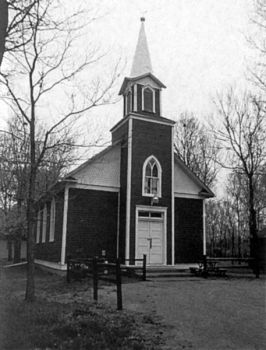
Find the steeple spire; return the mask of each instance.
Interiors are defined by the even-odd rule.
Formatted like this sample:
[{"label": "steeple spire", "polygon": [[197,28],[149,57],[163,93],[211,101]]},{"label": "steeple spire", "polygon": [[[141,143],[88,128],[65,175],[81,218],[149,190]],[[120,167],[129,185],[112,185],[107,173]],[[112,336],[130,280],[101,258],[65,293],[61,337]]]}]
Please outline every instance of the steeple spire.
[{"label": "steeple spire", "polygon": [[139,33],[138,41],[134,57],[130,76],[133,78],[134,77],[140,76],[147,73],[152,73],[152,68],[150,56],[148,48],[148,45],[146,37],[144,23],[146,18],[142,17],[141,18],[141,27]]}]

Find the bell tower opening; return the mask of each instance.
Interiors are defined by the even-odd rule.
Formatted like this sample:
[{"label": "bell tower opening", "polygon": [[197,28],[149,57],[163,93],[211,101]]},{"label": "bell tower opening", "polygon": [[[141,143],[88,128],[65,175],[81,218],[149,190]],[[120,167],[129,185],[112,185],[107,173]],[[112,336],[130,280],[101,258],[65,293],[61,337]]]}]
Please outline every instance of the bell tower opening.
[{"label": "bell tower opening", "polygon": [[155,101],[154,90],[148,86],[149,87],[143,87],[142,92],[142,110],[147,112],[151,112],[154,113],[155,111]]}]

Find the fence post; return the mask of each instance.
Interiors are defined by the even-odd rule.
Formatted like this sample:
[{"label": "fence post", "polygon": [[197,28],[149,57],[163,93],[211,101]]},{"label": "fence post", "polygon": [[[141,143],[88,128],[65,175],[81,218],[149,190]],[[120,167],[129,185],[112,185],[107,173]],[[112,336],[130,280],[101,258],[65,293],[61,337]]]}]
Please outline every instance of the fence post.
[{"label": "fence post", "polygon": [[143,258],[143,273],[142,277],[143,281],[146,281],[146,256],[144,253]]},{"label": "fence post", "polygon": [[71,277],[71,268],[70,270],[71,261],[70,261],[72,257],[73,256],[69,255],[67,257],[67,274],[66,278],[68,283],[69,283],[71,279],[70,275]]},{"label": "fence post", "polygon": [[66,280],[69,284],[70,282],[70,269],[69,265],[70,263],[68,258],[67,261],[67,269]]},{"label": "fence post", "polygon": [[116,259],[116,274],[117,292],[117,308],[118,310],[122,310],[122,294],[121,277],[121,273],[120,258]]},{"label": "fence post", "polygon": [[208,273],[207,270],[207,256],[205,253],[203,256],[203,277],[207,278]]},{"label": "fence post", "polygon": [[98,272],[97,259],[98,258],[94,257],[92,263],[93,282],[93,298],[97,303],[98,297]]}]

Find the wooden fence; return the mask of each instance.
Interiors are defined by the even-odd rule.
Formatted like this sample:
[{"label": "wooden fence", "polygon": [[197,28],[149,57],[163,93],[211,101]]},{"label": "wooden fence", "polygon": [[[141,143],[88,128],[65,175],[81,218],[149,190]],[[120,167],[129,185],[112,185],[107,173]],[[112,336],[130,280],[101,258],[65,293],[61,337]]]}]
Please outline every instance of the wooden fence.
[{"label": "wooden fence", "polygon": [[92,277],[93,281],[93,299],[98,302],[98,284],[99,280],[104,280],[116,284],[117,298],[117,309],[122,311],[122,274],[125,273],[129,276],[133,271],[135,276],[136,271],[141,271],[141,279],[145,281],[146,279],[146,255],[144,254],[143,259],[135,259],[135,262],[142,262],[142,266],[136,266],[121,264],[120,259],[111,259],[95,257],[91,258],[78,258],[74,259],[68,258],[67,261],[67,273],[66,277],[68,284],[72,279],[79,280],[83,279],[87,277]]}]

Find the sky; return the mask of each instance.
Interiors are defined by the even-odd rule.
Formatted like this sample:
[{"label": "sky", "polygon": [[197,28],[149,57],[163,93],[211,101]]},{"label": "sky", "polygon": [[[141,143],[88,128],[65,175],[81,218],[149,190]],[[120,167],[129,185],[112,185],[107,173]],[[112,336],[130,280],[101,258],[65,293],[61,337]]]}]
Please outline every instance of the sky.
[{"label": "sky", "polygon": [[[218,93],[226,91],[230,86],[243,88],[251,86],[246,77],[247,70],[254,57],[254,53],[251,49],[246,38],[251,32],[251,21],[253,6],[253,0],[109,0],[92,0],[88,2],[81,2],[95,9],[96,16],[84,38],[84,45],[94,41],[106,55],[98,71],[99,77],[110,74],[117,61],[121,60],[121,74],[115,85],[114,92],[116,97],[125,76],[129,76],[140,27],[140,17],[146,17],[145,27],[154,75],[167,86],[162,95],[162,113],[164,117],[176,120],[180,114],[185,111],[192,112],[204,122],[210,115],[215,114],[215,108],[213,100]],[[106,142],[110,139],[110,128],[122,118],[122,99],[116,103],[95,109],[92,113],[87,137],[90,138],[92,134],[101,134]],[[0,127],[3,127],[8,113],[4,106],[0,103]],[[66,7],[73,6],[73,1],[65,0]]]},{"label": "sky", "polygon": [[[253,0],[225,0],[221,1],[211,0],[147,0],[143,1],[109,0],[108,7],[110,12],[96,23],[99,40],[111,47],[111,56],[120,55],[126,60],[127,64],[118,83],[118,89],[124,77],[130,73],[131,66],[140,26],[140,16],[146,16],[145,27],[154,73],[167,87],[163,94],[162,109],[165,117],[176,119],[182,111],[190,111],[195,113],[201,118],[213,112],[214,107],[212,100],[219,92],[224,91],[231,86],[243,87],[248,85],[246,78],[247,68],[252,58],[252,53],[246,39],[248,37]],[[121,102],[116,113],[121,114],[122,107]]]},{"label": "sky", "polygon": [[[115,87],[118,93],[124,77],[129,75],[140,26],[140,16],[146,16],[145,27],[154,73],[167,87],[163,93],[162,108],[165,117],[176,119],[181,112],[186,111],[193,112],[203,119],[208,114],[213,113],[214,107],[212,100],[217,94],[231,86],[246,86],[245,74],[252,57],[252,53],[246,39],[249,32],[253,0],[151,0],[103,0],[101,1],[93,0],[88,3],[98,9],[98,17],[91,27],[85,40],[97,42],[103,51],[107,53],[109,68],[115,65],[119,58],[123,63],[123,69]],[[122,105],[121,100],[119,104],[100,109],[99,124],[107,136],[108,131],[104,129],[108,128],[122,117]],[[105,68],[102,68],[100,75],[105,74]],[[69,0],[69,6],[74,3]],[[0,119],[3,115],[0,110]]]}]

